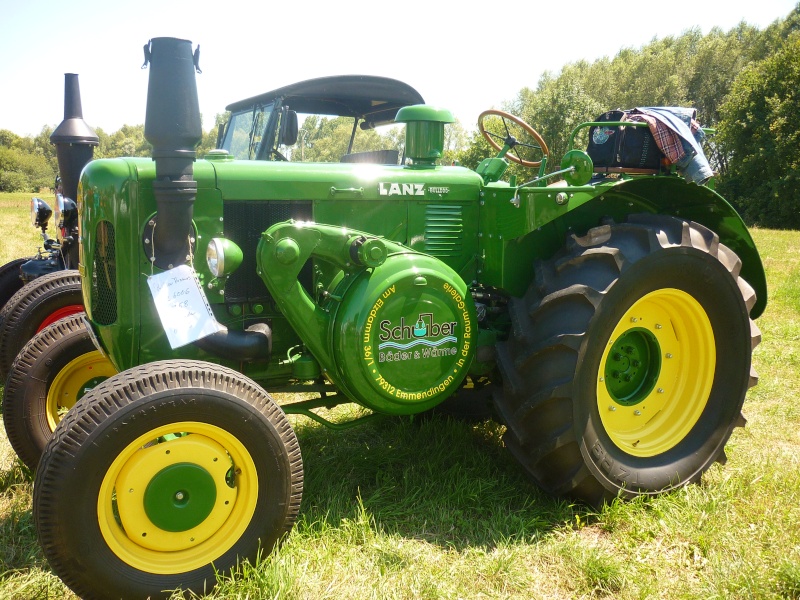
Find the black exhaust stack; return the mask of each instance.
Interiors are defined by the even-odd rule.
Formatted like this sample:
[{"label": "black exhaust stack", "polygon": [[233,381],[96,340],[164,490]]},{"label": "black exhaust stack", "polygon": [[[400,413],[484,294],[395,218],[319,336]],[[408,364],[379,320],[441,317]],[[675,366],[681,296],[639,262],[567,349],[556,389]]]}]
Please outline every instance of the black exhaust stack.
[{"label": "black exhaust stack", "polygon": [[55,145],[62,187],[62,194],[73,200],[77,200],[77,187],[81,172],[84,166],[92,159],[94,147],[99,144],[99,139],[94,130],[83,120],[81,99],[78,78],[78,74],[66,73],[65,78],[64,113],[64,120],[53,132],[50,137],[50,142]]},{"label": "black exhaust stack", "polygon": [[195,149],[202,139],[202,131],[195,75],[200,50],[193,55],[190,41],[173,38],[154,38],[145,45],[145,66],[150,65],[144,138],[153,146],[152,157],[156,164],[156,178],[152,185],[157,205],[157,216],[148,228],[152,244],[148,251],[155,266],[168,269],[188,262],[194,235],[192,226],[193,208],[198,186],[193,178],[193,163],[196,157]]},{"label": "black exhaust stack", "polygon": [[[81,173],[86,164],[92,160],[94,147],[99,145],[99,139],[95,132],[83,119],[78,74],[65,73],[64,119],[50,136],[50,143],[55,144],[61,182],[61,193],[65,197],[77,202],[77,188]],[[68,233],[63,240],[62,253],[67,269],[77,269],[79,250],[77,240],[77,222],[73,223],[64,223]]]},{"label": "black exhaust stack", "polygon": [[[144,47],[145,59],[144,66],[150,65],[145,130],[145,138],[153,147],[152,157],[156,164],[156,178],[152,184],[157,206],[157,216],[147,225],[144,238],[152,242],[148,251],[155,266],[166,270],[189,262],[193,245],[194,233],[192,224],[194,203],[197,195],[197,185],[193,178],[193,166],[196,156],[195,149],[203,137],[195,75],[195,71],[199,72],[199,48],[192,54],[190,41],[173,38],[153,38]],[[197,346],[210,353],[238,361],[269,360],[271,352],[271,331],[267,324],[257,324],[245,331],[224,330],[195,342]]]}]

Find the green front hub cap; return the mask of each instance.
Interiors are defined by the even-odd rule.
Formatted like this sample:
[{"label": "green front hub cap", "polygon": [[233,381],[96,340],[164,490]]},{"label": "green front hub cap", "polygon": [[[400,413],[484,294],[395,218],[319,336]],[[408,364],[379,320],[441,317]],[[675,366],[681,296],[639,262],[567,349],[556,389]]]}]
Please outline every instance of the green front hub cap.
[{"label": "green front hub cap", "polygon": [[150,573],[172,573],[179,569],[197,568],[219,556],[249,521],[257,499],[258,484],[252,461],[236,437],[211,425],[197,422],[181,422],[159,427],[139,437],[124,448],[114,460],[105,477],[98,500],[98,519],[104,538],[114,554],[128,564]]},{"label": "green front hub cap", "polygon": [[199,525],[206,519],[213,509],[217,496],[214,478],[201,466],[190,463],[181,463],[165,467],[151,479],[144,494],[144,506],[146,514],[152,523],[163,530],[173,532],[186,531]]},{"label": "green front hub cap", "polygon": [[604,369],[606,386],[609,394],[619,405],[632,406],[638,404],[649,395],[656,383],[661,367],[660,346],[656,337],[645,328],[632,328],[614,342],[608,354]]}]

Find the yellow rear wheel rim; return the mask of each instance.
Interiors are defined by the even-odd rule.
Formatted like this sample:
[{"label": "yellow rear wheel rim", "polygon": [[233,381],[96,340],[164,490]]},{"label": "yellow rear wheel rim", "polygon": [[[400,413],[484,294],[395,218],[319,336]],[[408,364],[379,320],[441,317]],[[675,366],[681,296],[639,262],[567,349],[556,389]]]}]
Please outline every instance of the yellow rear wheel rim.
[{"label": "yellow rear wheel rim", "polygon": [[606,433],[616,446],[633,456],[652,457],[666,452],[681,442],[696,424],[706,408],[713,383],[716,364],[716,350],[713,329],[705,310],[692,296],[682,290],[667,288],[649,293],[634,303],[619,320],[607,342],[601,359],[596,388],[599,415]]}]

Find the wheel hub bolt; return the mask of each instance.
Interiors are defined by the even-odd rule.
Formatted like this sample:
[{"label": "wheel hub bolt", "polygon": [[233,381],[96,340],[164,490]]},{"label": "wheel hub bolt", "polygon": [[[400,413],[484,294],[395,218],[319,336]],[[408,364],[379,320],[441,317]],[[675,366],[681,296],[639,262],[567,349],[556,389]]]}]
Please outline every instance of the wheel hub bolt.
[{"label": "wheel hub bolt", "polygon": [[185,496],[184,492],[180,491],[175,494],[175,499],[179,501],[180,501],[184,500]]},{"label": "wheel hub bolt", "polygon": [[634,413],[635,416],[640,416],[641,414],[642,413],[638,410],[635,410]]}]

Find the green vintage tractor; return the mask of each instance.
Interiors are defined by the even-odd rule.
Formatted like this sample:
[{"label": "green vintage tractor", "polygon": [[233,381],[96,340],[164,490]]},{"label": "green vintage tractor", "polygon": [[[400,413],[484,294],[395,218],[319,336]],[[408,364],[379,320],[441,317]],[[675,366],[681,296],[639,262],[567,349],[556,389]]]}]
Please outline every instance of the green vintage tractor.
[{"label": "green vintage tractor", "polygon": [[[504,442],[529,476],[546,491],[596,505],[615,498],[659,494],[698,480],[713,463],[725,461],[724,447],[734,427],[744,425],[741,409],[747,389],[756,382],[750,356],[761,335],[753,322],[767,303],[764,271],[752,240],[736,211],[708,186],[689,183],[669,165],[624,164],[621,145],[609,164],[596,165],[588,153],[573,148],[550,174],[546,143],[526,122],[496,110],[481,114],[479,129],[498,152],[475,169],[437,165],[450,112],[425,105],[403,106],[395,120],[405,124],[405,160],[395,165],[380,152],[360,162],[308,163],[277,147],[277,138],[296,129],[291,111],[243,111],[221,135],[223,151],[195,161],[200,128],[191,43],[159,37],[147,46],[151,72],[145,131],[154,159],[95,160],[84,169],[80,183],[81,273],[88,335],[119,372],[87,392],[58,424],[37,468],[33,512],[43,551],[55,573],[81,597],[158,598],[178,587],[200,593],[214,585],[215,575],[273,548],[292,527],[299,511],[303,484],[302,455],[286,414],[302,414],[326,423],[316,409],[350,401],[383,415],[412,415],[487,399],[506,428]],[[639,124],[606,120],[586,124],[594,146],[638,138]],[[285,120],[272,140],[253,133],[260,118]],[[530,181],[502,180],[510,161],[532,168]],[[299,392],[302,399],[278,406],[269,393]]]}]

